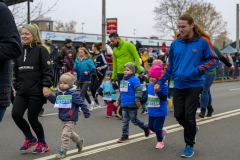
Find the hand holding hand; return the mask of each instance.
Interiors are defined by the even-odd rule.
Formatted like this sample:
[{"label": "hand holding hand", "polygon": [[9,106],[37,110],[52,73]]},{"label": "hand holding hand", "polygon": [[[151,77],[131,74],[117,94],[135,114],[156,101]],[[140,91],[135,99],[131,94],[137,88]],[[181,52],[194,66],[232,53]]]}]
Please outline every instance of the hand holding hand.
[{"label": "hand holding hand", "polygon": [[98,93],[97,91],[95,94],[95,97],[97,97]]},{"label": "hand holding hand", "polygon": [[51,90],[47,87],[43,87],[43,94],[46,98],[47,97],[51,96]]},{"label": "hand holding hand", "polygon": [[78,74],[76,73],[75,71],[73,74],[74,76]]},{"label": "hand holding hand", "polygon": [[114,84],[115,82],[112,78],[110,81],[111,84]]},{"label": "hand holding hand", "polygon": [[119,107],[121,105],[118,103],[117,102],[116,107]]},{"label": "hand holding hand", "polygon": [[97,70],[100,71],[101,69],[102,68],[98,67]]},{"label": "hand holding hand", "polygon": [[140,101],[136,101],[136,105],[139,107],[141,107],[141,105]]},{"label": "hand holding hand", "polygon": [[83,73],[86,75],[88,75],[88,72],[86,71]]},{"label": "hand holding hand", "polygon": [[157,93],[160,89],[160,85],[156,84],[154,87],[154,92]]}]

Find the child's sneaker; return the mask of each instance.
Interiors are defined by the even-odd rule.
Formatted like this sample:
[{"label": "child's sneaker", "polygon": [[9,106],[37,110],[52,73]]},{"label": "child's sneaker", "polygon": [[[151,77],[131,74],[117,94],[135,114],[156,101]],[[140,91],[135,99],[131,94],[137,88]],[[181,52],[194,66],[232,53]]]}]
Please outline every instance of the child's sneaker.
[{"label": "child's sneaker", "polygon": [[89,106],[89,111],[92,111],[95,104],[93,101],[92,101],[90,105]]},{"label": "child's sneaker", "polygon": [[95,103],[94,108],[100,108],[101,107],[100,104]]},{"label": "child's sneaker", "polygon": [[142,114],[147,114],[149,112],[147,110],[143,110]]},{"label": "child's sneaker", "polygon": [[164,147],[164,143],[162,142],[157,142],[156,149],[162,149]]},{"label": "child's sneaker", "polygon": [[111,118],[113,116],[107,115],[106,118]]},{"label": "child's sneaker", "polygon": [[186,157],[184,158],[191,157],[192,157],[194,153],[194,148],[193,148],[189,145],[187,145],[184,150],[182,154],[181,153],[181,157]]},{"label": "child's sneaker", "polygon": [[145,130],[144,128],[145,136],[146,137],[148,137],[150,134],[150,130],[148,126],[148,125],[147,123]]},{"label": "child's sneaker", "polygon": [[81,139],[80,141],[76,146],[78,150],[79,153],[82,151],[84,143],[84,139]]},{"label": "child's sneaker", "polygon": [[123,119],[123,117],[119,114],[116,115],[116,117],[120,118],[118,119]]},{"label": "child's sneaker", "polygon": [[57,153],[56,158],[63,159],[66,157],[66,152],[60,151],[58,151],[58,155]]},{"label": "child's sneaker", "polygon": [[37,147],[33,152],[35,154],[44,153],[48,151],[49,149],[48,145],[46,144],[48,143],[38,142],[38,146]]},{"label": "child's sneaker", "polygon": [[121,143],[128,142],[129,138],[128,139],[128,135],[122,135],[122,136],[118,141],[118,143]]},{"label": "child's sneaker", "polygon": [[31,139],[25,138],[25,141],[23,145],[20,149],[21,152],[24,152],[30,149],[30,148],[38,143],[38,141],[33,135],[33,139]]},{"label": "child's sneaker", "polygon": [[162,135],[163,139],[162,142],[165,138],[165,134],[166,136],[167,130],[165,129],[162,130]]},{"label": "child's sneaker", "polygon": [[45,108],[44,110],[43,106],[39,114],[40,117],[44,115],[45,111]]}]

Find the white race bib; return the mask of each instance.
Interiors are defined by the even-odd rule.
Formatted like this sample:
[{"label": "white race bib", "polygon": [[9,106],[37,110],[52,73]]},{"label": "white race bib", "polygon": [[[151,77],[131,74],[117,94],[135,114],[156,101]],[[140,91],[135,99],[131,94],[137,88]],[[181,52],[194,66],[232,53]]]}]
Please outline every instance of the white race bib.
[{"label": "white race bib", "polygon": [[141,84],[142,90],[142,91],[146,91],[147,89],[146,88],[146,84]]},{"label": "white race bib", "polygon": [[128,81],[121,81],[120,84],[120,91],[123,92],[128,92]]},{"label": "white race bib", "polygon": [[174,81],[171,80],[169,84],[169,88],[174,88]]},{"label": "white race bib", "polygon": [[148,107],[157,108],[155,107],[160,107],[160,101],[159,97],[155,94],[155,96],[149,95],[148,93]]},{"label": "white race bib", "polygon": [[112,101],[112,94],[110,93],[104,93],[103,96],[103,100],[110,101]]},{"label": "white race bib", "polygon": [[72,96],[70,95],[60,95],[62,96],[57,96],[57,98],[56,102],[54,106],[54,108],[71,108],[72,106]]}]

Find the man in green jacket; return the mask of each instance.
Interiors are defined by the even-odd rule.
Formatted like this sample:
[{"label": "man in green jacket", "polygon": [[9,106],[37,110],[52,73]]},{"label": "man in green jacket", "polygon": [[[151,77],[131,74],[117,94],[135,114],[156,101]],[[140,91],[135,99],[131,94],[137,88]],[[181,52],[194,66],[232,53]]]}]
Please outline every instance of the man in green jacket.
[{"label": "man in green jacket", "polygon": [[[138,68],[138,73],[142,73],[142,71],[140,67],[140,58],[136,49],[133,44],[129,42],[125,42],[117,33],[111,33],[109,36],[110,40],[115,47],[114,46],[113,53],[113,72],[111,82],[114,83],[114,81],[118,80],[118,84],[120,87],[120,83],[123,78],[124,74],[124,65],[129,62],[135,62],[135,63]],[[122,109],[120,108],[118,117],[121,118],[122,118]]]}]

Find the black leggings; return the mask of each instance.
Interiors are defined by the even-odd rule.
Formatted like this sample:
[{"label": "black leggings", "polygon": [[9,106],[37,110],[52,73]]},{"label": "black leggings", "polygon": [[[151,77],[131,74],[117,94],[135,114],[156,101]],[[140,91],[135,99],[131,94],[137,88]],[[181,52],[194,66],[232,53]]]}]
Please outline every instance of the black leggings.
[{"label": "black leggings", "polygon": [[23,133],[27,133],[30,132],[30,127],[28,123],[23,117],[24,114],[27,109],[28,109],[28,120],[32,128],[36,134],[38,138],[40,138],[44,137],[44,133],[43,128],[41,124],[38,120],[38,116],[42,108],[44,101],[42,96],[27,96],[17,95],[14,102],[12,112],[12,117],[15,122],[20,129],[21,129]]},{"label": "black leggings", "polygon": [[97,75],[92,75],[91,80],[91,82],[90,89],[95,102],[98,104],[99,104],[97,97],[95,97],[96,92],[97,90],[100,86],[102,82],[103,78],[99,79],[95,76]]}]

